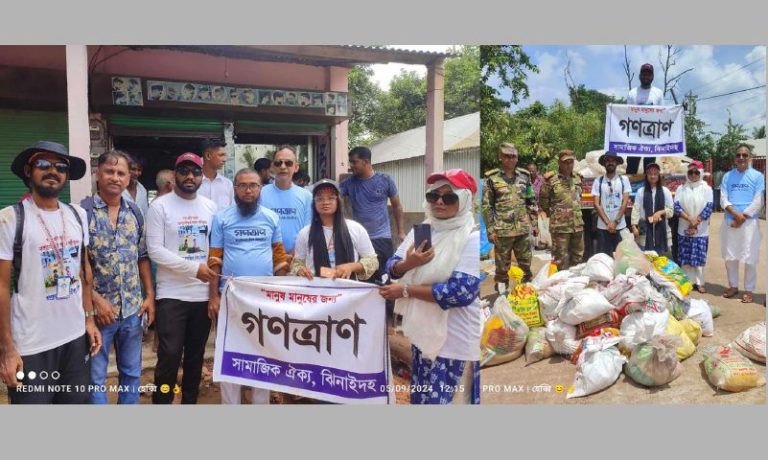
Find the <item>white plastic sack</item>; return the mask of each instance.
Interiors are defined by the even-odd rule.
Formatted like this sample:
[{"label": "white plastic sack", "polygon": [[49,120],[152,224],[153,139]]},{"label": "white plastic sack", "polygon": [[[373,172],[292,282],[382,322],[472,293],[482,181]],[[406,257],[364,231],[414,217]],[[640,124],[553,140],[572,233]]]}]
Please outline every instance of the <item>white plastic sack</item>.
[{"label": "white plastic sack", "polygon": [[766,323],[762,321],[750,327],[743,332],[736,338],[735,342],[738,351],[750,359],[764,363],[766,362]]},{"label": "white plastic sack", "polygon": [[569,269],[568,269],[573,275],[578,276],[582,275],[582,273],[586,265],[586,263],[582,263],[575,266],[569,267]]},{"label": "white plastic sack", "polygon": [[621,300],[623,295],[634,287],[639,280],[643,279],[643,277],[639,275],[628,275],[620,274],[615,277],[601,292],[608,301],[616,308],[622,307]]},{"label": "white plastic sack", "polygon": [[622,294],[616,304],[617,308],[624,309],[626,313],[631,313],[641,311],[649,311],[658,312],[667,310],[667,300],[651,283],[647,278],[643,277],[638,278],[632,274],[634,284],[632,288]]},{"label": "white plastic sack", "polygon": [[592,281],[609,282],[614,279],[614,260],[610,255],[599,253],[589,258],[581,274],[584,276],[588,276]]},{"label": "white plastic sack", "polygon": [[556,319],[547,323],[546,328],[545,336],[552,346],[555,353],[563,355],[569,356],[575,352],[580,344],[577,338],[577,327],[566,324],[561,321]]},{"label": "white plastic sack", "polygon": [[690,301],[683,304],[684,311],[687,305],[687,311],[685,311],[686,316],[700,324],[702,329],[702,335],[706,337],[711,337],[714,332],[714,327],[712,311],[708,303],[704,300],[691,298]]},{"label": "white plastic sack", "polygon": [[549,217],[544,218],[540,216],[538,218],[538,222],[539,236],[538,234],[539,243],[550,246],[552,245],[552,241],[551,236],[549,229]]},{"label": "white plastic sack", "polygon": [[654,336],[664,335],[666,330],[669,319],[669,312],[665,310],[661,312],[637,312],[629,314],[623,319],[620,327],[621,337],[621,343],[624,348],[631,351],[638,345],[645,342],[649,342]]},{"label": "white plastic sack", "polygon": [[606,349],[590,350],[587,346],[580,356],[573,385],[568,389],[567,399],[584,396],[598,392],[609,387],[618,379],[627,360],[619,351],[616,347],[612,346]]},{"label": "white plastic sack", "polygon": [[565,301],[564,304],[558,313],[558,317],[564,322],[573,326],[576,326],[581,323],[595,319],[613,309],[613,307],[605,298],[601,293],[594,289],[586,288],[574,293],[570,292],[566,292],[564,297]]}]

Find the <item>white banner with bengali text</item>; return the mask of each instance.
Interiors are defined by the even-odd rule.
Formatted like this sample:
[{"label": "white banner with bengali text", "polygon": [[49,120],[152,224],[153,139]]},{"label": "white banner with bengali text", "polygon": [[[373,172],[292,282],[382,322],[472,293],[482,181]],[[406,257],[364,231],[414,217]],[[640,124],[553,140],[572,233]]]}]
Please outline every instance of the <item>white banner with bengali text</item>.
[{"label": "white banner with bengali text", "polygon": [[604,149],[621,155],[638,156],[673,156],[686,154],[684,120],[684,111],[681,105],[671,106],[635,105],[607,104]]},{"label": "white banner with bengali text", "polygon": [[228,281],[223,292],[218,320],[214,368],[214,380],[267,389],[337,403],[394,404],[387,336],[385,301],[378,293],[376,285],[347,280],[333,280],[316,278],[312,281],[297,277],[235,277]]}]

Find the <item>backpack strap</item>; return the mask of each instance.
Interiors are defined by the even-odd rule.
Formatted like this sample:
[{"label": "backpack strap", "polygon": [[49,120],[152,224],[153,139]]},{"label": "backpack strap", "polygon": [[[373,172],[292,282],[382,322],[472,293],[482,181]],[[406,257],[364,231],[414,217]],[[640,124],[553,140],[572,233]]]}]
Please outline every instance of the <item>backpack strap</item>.
[{"label": "backpack strap", "polygon": [[139,233],[139,241],[143,234],[144,221],[144,217],[142,212],[136,203],[130,200],[123,200],[126,202],[133,213],[136,219]]},{"label": "backpack strap", "polygon": [[16,225],[13,246],[13,259],[12,263],[13,273],[11,281],[13,292],[18,292],[18,280],[21,272],[23,248],[23,233],[25,218],[25,210],[22,202],[13,204],[13,208],[16,221]]}]

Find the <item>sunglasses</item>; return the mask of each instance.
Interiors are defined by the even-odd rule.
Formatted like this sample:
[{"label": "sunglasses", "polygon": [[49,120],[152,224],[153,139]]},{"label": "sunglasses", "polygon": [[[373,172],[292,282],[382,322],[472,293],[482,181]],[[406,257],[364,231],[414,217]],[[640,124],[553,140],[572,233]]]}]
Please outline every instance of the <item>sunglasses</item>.
[{"label": "sunglasses", "polygon": [[452,205],[458,202],[459,196],[453,192],[449,192],[441,195],[435,192],[429,192],[425,194],[426,201],[431,204],[437,203],[440,198],[445,205]]},{"label": "sunglasses", "polygon": [[689,172],[688,170],[688,175],[700,175],[701,173],[700,171],[696,170],[690,170]]},{"label": "sunglasses", "polygon": [[63,161],[54,163],[48,160],[40,158],[35,160],[32,165],[35,168],[39,169],[43,171],[47,171],[54,167],[58,173],[65,174],[69,172],[70,167],[68,163]]},{"label": "sunglasses", "polygon": [[204,173],[200,167],[180,166],[175,169],[176,173],[182,176],[188,176],[191,172],[193,176],[198,177]]},{"label": "sunglasses", "polygon": [[735,158],[749,158],[750,155],[748,154],[734,154]]},{"label": "sunglasses", "polygon": [[293,166],[294,165],[294,161],[290,160],[274,160],[272,164],[276,167],[281,167],[284,163],[285,165],[285,166],[289,168]]}]

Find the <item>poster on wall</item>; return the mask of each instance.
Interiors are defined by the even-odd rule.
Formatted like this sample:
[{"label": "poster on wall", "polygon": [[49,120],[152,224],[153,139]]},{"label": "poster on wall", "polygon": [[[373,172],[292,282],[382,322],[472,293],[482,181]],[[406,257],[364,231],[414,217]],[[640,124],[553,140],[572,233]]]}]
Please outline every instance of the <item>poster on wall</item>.
[{"label": "poster on wall", "polygon": [[111,81],[112,91],[112,100],[114,105],[131,106],[142,106],[143,104],[142,89],[140,79],[135,77],[113,76]]}]

